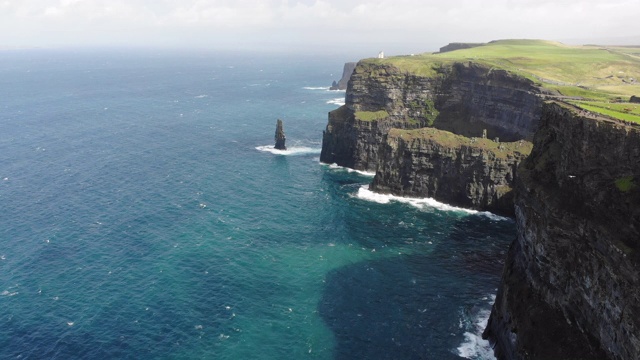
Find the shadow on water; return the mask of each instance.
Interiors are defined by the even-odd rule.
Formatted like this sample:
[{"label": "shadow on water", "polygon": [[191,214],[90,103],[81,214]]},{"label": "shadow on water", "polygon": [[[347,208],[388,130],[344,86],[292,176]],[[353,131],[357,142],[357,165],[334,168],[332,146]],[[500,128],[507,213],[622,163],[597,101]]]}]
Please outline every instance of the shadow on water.
[{"label": "shadow on water", "polygon": [[[326,283],[319,306],[319,313],[336,337],[335,359],[461,359],[456,350],[464,340],[464,332],[470,331],[470,324],[481,309],[488,307],[490,295],[495,293],[507,248],[514,231],[512,221],[497,222],[481,216],[465,216],[449,225],[450,232],[439,238],[434,238],[431,250],[407,255],[400,255],[362,262],[336,269],[327,276]],[[394,235],[387,232],[387,242],[392,244]],[[397,231],[397,236],[403,236],[402,231]]]}]

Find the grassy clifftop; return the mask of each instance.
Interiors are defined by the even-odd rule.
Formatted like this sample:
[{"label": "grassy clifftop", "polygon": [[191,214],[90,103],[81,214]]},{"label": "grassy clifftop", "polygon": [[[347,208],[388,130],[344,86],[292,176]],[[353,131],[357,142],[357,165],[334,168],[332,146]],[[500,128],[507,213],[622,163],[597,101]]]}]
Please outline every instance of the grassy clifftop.
[{"label": "grassy clifftop", "polygon": [[580,98],[580,102],[569,100],[586,109],[630,121],[640,122],[640,104],[626,104],[622,106],[609,106],[610,102],[623,103],[628,101],[631,95],[640,95],[640,47],[574,46],[570,46],[555,42],[539,40],[498,40],[476,47],[441,53],[430,53],[413,56],[401,56],[382,59],[365,59],[364,63],[389,64],[404,72],[424,76],[437,76],[437,71],[441,66],[454,63],[471,61],[526,77],[543,87],[556,91],[562,96]]},{"label": "grassy clifftop", "polygon": [[427,140],[432,141],[448,148],[459,148],[463,146],[469,147],[491,152],[498,158],[505,158],[515,153],[518,153],[527,155],[531,152],[533,144],[527,141],[507,142],[496,142],[492,140],[483,138],[470,138],[454,134],[450,132],[431,128],[422,128],[413,130],[393,129],[389,130],[388,138],[401,138],[406,141],[410,142],[416,139]]}]

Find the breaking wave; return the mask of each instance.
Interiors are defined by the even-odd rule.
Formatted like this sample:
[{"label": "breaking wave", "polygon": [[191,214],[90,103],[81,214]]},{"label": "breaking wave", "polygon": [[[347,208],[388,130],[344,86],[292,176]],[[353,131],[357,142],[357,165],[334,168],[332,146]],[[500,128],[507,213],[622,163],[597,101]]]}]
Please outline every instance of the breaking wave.
[{"label": "breaking wave", "polygon": [[[489,341],[482,339],[482,333],[486,327],[490,314],[490,310],[484,309],[478,312],[472,319],[461,319],[461,327],[465,327],[468,329],[464,334],[465,340],[457,349],[458,355],[464,358],[475,360],[486,360],[495,359],[495,357]],[[492,305],[495,301],[495,295],[492,295],[489,304]]]},{"label": "breaking wave", "polygon": [[382,194],[376,193],[368,189],[368,185],[365,185],[360,188],[355,196],[360,199],[374,202],[382,204],[386,204],[392,201],[395,201],[408,204],[420,209],[432,208],[444,211],[451,211],[465,213],[475,215],[482,215],[490,218],[493,220],[509,220],[508,218],[502,217],[489,212],[485,212],[453,206],[438,201],[432,198],[418,198],[404,197],[388,194]]},{"label": "breaking wave", "polygon": [[277,155],[282,155],[289,156],[311,154],[319,154],[322,150],[319,148],[315,148],[300,146],[295,146],[289,147],[285,150],[275,149],[273,145],[267,145],[263,146],[259,146],[255,147],[256,150],[264,152],[268,152]]},{"label": "breaking wave", "polygon": [[358,170],[352,169],[347,167],[343,167],[338,165],[334,163],[333,164],[329,164],[321,163],[321,164],[326,166],[330,168],[330,169],[347,171],[348,172],[353,173],[357,173],[361,175],[366,176],[372,177],[375,176],[375,172],[369,172]]},{"label": "breaking wave", "polygon": [[330,104],[332,104],[341,106],[345,105],[345,99],[343,98],[334,98],[336,99],[329,100],[325,103]]}]

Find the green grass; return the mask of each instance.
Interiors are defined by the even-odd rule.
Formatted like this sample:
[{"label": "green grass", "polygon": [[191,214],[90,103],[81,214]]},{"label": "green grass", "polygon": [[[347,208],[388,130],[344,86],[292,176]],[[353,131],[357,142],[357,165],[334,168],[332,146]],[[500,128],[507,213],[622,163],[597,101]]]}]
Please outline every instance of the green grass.
[{"label": "green grass", "polygon": [[359,111],[355,112],[355,117],[357,120],[364,121],[375,121],[384,119],[388,117],[390,117],[389,116],[388,112],[384,110],[383,110],[373,112],[367,111]]},{"label": "green grass", "polygon": [[540,40],[500,40],[476,47],[443,53],[430,53],[413,56],[403,56],[380,59],[365,59],[362,64],[387,64],[397,68],[399,72],[431,77],[438,76],[438,68],[457,62],[465,62],[472,61],[492,68],[503,69],[511,73],[525,77],[544,87],[557,91],[564,96],[579,97],[594,101],[606,102],[617,97],[628,99],[630,95],[640,95],[640,48],[626,47],[580,46],[570,46],[555,42]]},{"label": "green grass", "polygon": [[586,110],[619,119],[632,122],[640,123],[640,105],[628,103],[617,103],[585,101],[571,101],[571,103]]},{"label": "green grass", "polygon": [[615,183],[616,187],[622,192],[627,192],[635,188],[636,187],[633,176],[628,176],[616,180]]},{"label": "green grass", "polygon": [[452,133],[448,131],[441,130],[433,128],[424,128],[408,130],[392,128],[388,133],[389,138],[398,137],[406,141],[411,141],[416,139],[425,140],[432,140],[444,146],[454,148],[459,148],[462,146],[466,146],[484,150],[494,153],[496,157],[503,158],[515,153],[527,155],[532,151],[533,144],[527,141],[505,142],[498,143],[490,139],[476,138],[470,138]]}]

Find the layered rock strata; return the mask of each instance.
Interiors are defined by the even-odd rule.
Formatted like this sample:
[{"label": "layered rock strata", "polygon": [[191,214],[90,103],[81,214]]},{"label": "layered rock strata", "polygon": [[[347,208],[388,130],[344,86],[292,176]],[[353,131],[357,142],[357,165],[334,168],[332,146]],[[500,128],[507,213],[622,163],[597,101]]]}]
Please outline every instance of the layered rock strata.
[{"label": "layered rock strata", "polygon": [[545,105],[531,155],[520,167],[517,180],[515,207],[518,234],[509,251],[499,292],[484,336],[490,339],[498,359],[638,359],[640,353],[640,127],[602,118],[593,118],[586,112],[556,102]]},{"label": "layered rock strata", "polygon": [[320,161],[327,163],[335,163],[360,170],[374,171],[378,163],[378,150],[390,128],[412,129],[430,126],[469,137],[480,136],[485,128],[490,138],[498,137],[504,141],[512,141],[531,138],[539,115],[542,101],[540,89],[531,81],[506,72],[471,63],[457,63],[439,66],[423,75],[404,72],[392,65],[371,60],[366,60],[358,63],[348,84],[345,106],[330,113],[327,127],[323,134],[323,146]]},{"label": "layered rock strata", "polygon": [[492,140],[480,138],[468,138],[432,128],[424,128],[416,130],[390,130],[380,148],[379,161],[375,177],[369,188],[373,191],[411,197],[430,197],[458,206],[490,211],[504,215],[513,216],[513,189],[516,178],[516,169],[531,151],[531,143],[524,141],[509,143],[499,143]]}]

